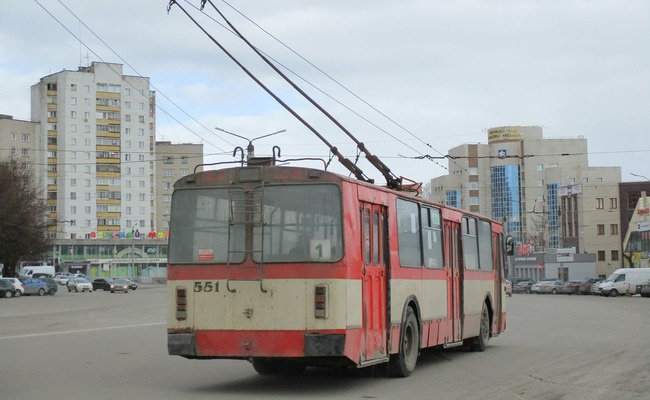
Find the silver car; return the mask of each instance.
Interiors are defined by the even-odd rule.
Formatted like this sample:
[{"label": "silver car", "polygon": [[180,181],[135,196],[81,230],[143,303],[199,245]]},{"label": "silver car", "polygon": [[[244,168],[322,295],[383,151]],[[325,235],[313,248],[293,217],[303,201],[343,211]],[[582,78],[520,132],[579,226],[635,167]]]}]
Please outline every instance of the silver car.
[{"label": "silver car", "polygon": [[86,291],[91,292],[93,291],[92,284],[90,281],[84,278],[71,278],[67,283],[67,287],[69,292],[82,292]]}]

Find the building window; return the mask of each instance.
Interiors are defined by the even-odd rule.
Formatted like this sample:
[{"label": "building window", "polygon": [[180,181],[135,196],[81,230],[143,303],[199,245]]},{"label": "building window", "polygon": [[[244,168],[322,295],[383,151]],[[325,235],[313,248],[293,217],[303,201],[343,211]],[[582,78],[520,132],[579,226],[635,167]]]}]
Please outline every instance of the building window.
[{"label": "building window", "polygon": [[542,179],[538,179],[537,182],[536,181],[538,187],[543,187],[544,185],[544,180]]},{"label": "building window", "polygon": [[617,198],[610,198],[610,209],[617,209],[618,207],[618,203]]},{"label": "building window", "polygon": [[604,251],[599,250],[597,254],[598,258],[598,261],[606,261],[606,252]]},{"label": "building window", "polygon": [[597,209],[604,209],[604,198],[596,198],[597,205],[596,206]]},{"label": "building window", "polygon": [[538,164],[536,165],[536,169],[539,173],[540,172],[544,170],[543,164]]},{"label": "building window", "polygon": [[76,192],[71,192],[70,195],[70,199],[72,200],[76,200]]},{"label": "building window", "polygon": [[605,230],[604,226],[606,226],[603,224],[598,224],[597,227],[597,235],[603,235],[605,234]]},{"label": "building window", "polygon": [[187,164],[188,162],[188,156],[181,156],[181,164]]},{"label": "building window", "polygon": [[75,97],[71,97],[70,100],[70,104],[72,105],[76,105],[77,103],[77,98]]},{"label": "building window", "polygon": [[611,261],[618,261],[619,259],[619,254],[618,250],[612,250],[611,253]]},{"label": "building window", "polygon": [[125,115],[125,122],[131,122],[131,116],[132,115],[129,114]]},{"label": "building window", "polygon": [[164,169],[163,172],[163,176],[166,177],[172,177],[173,175],[173,170],[169,169]]},{"label": "building window", "polygon": [[166,164],[173,164],[173,156],[164,156],[164,158],[163,163]]},{"label": "building window", "polygon": [[618,228],[618,224],[610,224],[610,234],[613,235],[618,235],[619,232]]},{"label": "building window", "polygon": [[29,134],[22,134],[22,141],[27,142],[29,142]]}]

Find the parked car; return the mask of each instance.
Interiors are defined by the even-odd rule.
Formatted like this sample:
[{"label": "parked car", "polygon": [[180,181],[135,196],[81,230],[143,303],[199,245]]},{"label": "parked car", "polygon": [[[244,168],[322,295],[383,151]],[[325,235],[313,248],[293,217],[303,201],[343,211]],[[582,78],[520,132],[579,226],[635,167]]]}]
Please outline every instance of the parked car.
[{"label": "parked car", "polygon": [[68,281],[70,278],[70,274],[68,273],[61,273],[54,276],[54,280],[60,285],[66,285]]},{"label": "parked car", "polygon": [[534,293],[538,294],[542,293],[540,291],[542,285],[550,282],[554,282],[556,280],[554,279],[543,279],[535,283],[531,286],[531,290],[530,293]]},{"label": "parked car", "polygon": [[93,290],[102,290],[106,291],[110,290],[111,283],[113,282],[113,278],[97,278],[92,281],[92,284]]},{"label": "parked car", "polygon": [[591,294],[594,295],[600,295],[601,285],[606,281],[604,280],[600,280],[602,281],[592,284],[590,291]]},{"label": "parked car", "polygon": [[69,292],[75,291],[76,292],[82,292],[86,291],[91,292],[93,291],[92,283],[84,278],[72,278],[67,282],[67,287]]},{"label": "parked car", "polygon": [[513,289],[512,282],[508,280],[504,280],[505,286],[505,291],[506,295],[511,296],[512,296]]},{"label": "parked car", "polygon": [[513,286],[513,293],[525,293],[529,294],[531,293],[531,289],[532,287],[536,282],[532,280],[528,280],[526,281],[522,281],[518,283]]},{"label": "parked car", "polygon": [[16,290],[15,297],[20,297],[24,292],[25,291],[23,283],[18,279],[16,278],[2,278],[0,279],[5,280],[7,281],[14,286],[15,290]]},{"label": "parked car", "polygon": [[580,281],[575,280],[571,280],[564,283],[561,293],[567,294],[570,295],[575,294],[579,294]]},{"label": "parked car", "polygon": [[40,296],[42,296],[49,291],[46,283],[40,279],[34,278],[27,278],[22,280],[23,285],[25,290],[24,294],[37,294]]},{"label": "parked car", "polygon": [[128,293],[129,289],[129,281],[126,279],[121,279],[117,278],[119,279],[115,279],[111,282],[110,289],[111,293],[115,293],[117,291],[121,291],[125,293]]},{"label": "parked car", "polygon": [[641,284],[640,291],[640,295],[643,297],[650,297],[650,279]]},{"label": "parked car", "polygon": [[592,285],[594,285],[602,281],[604,279],[600,278],[586,278],[580,281],[579,290],[579,294],[591,294]]},{"label": "parked car", "polygon": [[51,295],[54,295],[58,290],[58,285],[54,280],[52,277],[43,277],[39,279],[46,283],[47,287],[47,293]]},{"label": "parked car", "polygon": [[15,296],[17,292],[17,291],[14,286],[10,281],[4,279],[0,279],[0,297],[10,298]]},{"label": "parked car", "polygon": [[557,294],[562,292],[562,289],[565,282],[560,280],[555,280],[551,281],[545,281],[540,285],[538,293],[545,294]]}]

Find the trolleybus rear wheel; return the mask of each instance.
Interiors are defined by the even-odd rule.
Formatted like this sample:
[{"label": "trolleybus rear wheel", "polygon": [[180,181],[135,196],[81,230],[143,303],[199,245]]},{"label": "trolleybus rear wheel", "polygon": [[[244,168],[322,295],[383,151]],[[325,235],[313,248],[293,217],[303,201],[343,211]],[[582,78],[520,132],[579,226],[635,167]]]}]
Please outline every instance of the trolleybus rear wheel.
[{"label": "trolleybus rear wheel", "polygon": [[388,371],[389,375],[399,377],[405,377],[410,375],[415,368],[419,352],[420,334],[417,319],[412,308],[408,307],[406,310],[406,314],[401,328],[399,353],[390,356]]}]

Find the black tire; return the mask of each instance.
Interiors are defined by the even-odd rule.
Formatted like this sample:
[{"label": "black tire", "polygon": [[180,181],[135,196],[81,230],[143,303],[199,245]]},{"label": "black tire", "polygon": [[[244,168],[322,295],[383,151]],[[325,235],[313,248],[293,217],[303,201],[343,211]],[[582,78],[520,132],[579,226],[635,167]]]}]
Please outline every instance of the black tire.
[{"label": "black tire", "polygon": [[45,293],[45,289],[41,288],[38,291],[38,295],[41,296],[43,296]]},{"label": "black tire", "polygon": [[127,289],[123,292],[126,294],[127,294],[129,290]]},{"label": "black tire", "polygon": [[109,291],[112,293],[115,293],[115,291],[113,290]]},{"label": "black tire", "polygon": [[56,291],[53,287],[52,289],[50,289],[48,293],[51,295],[53,295],[57,292]]},{"label": "black tire", "polygon": [[418,322],[412,307],[408,307],[401,327],[399,352],[390,356],[388,367],[388,375],[396,377],[407,377],[414,371],[419,353],[420,338],[420,334]]},{"label": "black tire", "polygon": [[613,297],[617,297],[618,295],[618,291],[616,289],[612,289],[609,294],[609,296]]},{"label": "black tire", "polygon": [[13,296],[16,297],[20,297],[22,294],[22,292],[18,290],[17,290]]},{"label": "black tire", "polygon": [[258,374],[263,375],[274,375],[279,373],[279,362],[271,360],[263,359],[256,359],[258,358],[252,360],[253,367]]},{"label": "black tire", "polygon": [[486,304],[484,302],[481,315],[479,335],[471,340],[470,345],[470,349],[473,351],[484,352],[490,337],[490,319],[488,309]]},{"label": "black tire", "polygon": [[8,291],[5,291],[4,296],[6,298],[11,298],[13,295],[11,291],[10,290],[6,290]]},{"label": "black tire", "polygon": [[557,290],[556,289],[552,289],[552,294],[557,294]]}]

